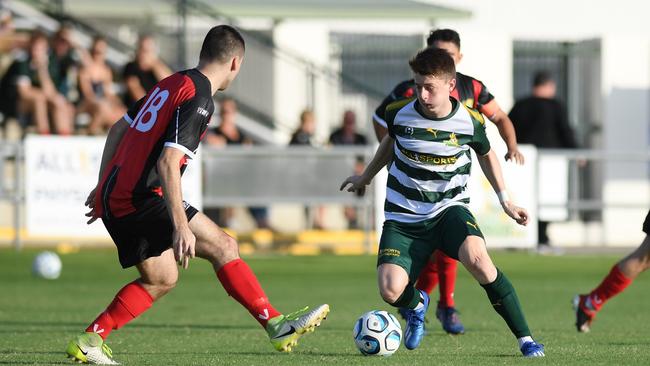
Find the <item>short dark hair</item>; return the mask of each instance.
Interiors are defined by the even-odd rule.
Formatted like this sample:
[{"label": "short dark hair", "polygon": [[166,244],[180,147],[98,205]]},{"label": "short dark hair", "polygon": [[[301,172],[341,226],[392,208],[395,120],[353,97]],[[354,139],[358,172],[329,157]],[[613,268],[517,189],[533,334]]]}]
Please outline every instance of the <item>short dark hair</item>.
[{"label": "short dark hair", "polygon": [[245,42],[241,34],[234,27],[227,25],[220,25],[212,28],[207,34],[204,40],[200,53],[200,60],[206,62],[225,62],[234,56],[243,56],[245,49]]},{"label": "short dark hair", "polygon": [[543,71],[538,71],[534,74],[533,79],[533,86],[536,87],[546,84],[554,80],[550,72],[549,72],[545,70],[541,70]]},{"label": "short dark hair", "polygon": [[422,75],[433,75],[440,78],[444,77],[448,79],[454,78],[456,73],[454,61],[447,51],[433,47],[428,47],[418,52],[409,62],[409,64],[413,72]]},{"label": "short dark hair", "polygon": [[440,41],[445,42],[449,42],[454,43],[460,50],[461,44],[460,37],[458,33],[451,29],[437,29],[431,31],[426,41],[428,46],[433,46],[435,42]]}]

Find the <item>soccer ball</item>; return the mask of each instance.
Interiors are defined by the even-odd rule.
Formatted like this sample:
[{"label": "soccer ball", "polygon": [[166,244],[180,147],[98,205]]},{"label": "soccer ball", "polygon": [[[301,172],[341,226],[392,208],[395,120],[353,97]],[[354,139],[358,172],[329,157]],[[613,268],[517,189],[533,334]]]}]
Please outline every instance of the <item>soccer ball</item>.
[{"label": "soccer ball", "polygon": [[365,355],[371,355],[390,356],[399,348],[402,337],[402,332],[400,324],[396,318],[391,314],[382,310],[375,310],[364,314],[356,321],[353,331],[353,335],[355,343],[360,352]]},{"label": "soccer ball", "polygon": [[49,251],[45,251],[38,254],[33,262],[32,269],[33,274],[38,277],[46,279],[57,279],[60,275],[62,267],[61,261],[57,254],[53,252]]}]

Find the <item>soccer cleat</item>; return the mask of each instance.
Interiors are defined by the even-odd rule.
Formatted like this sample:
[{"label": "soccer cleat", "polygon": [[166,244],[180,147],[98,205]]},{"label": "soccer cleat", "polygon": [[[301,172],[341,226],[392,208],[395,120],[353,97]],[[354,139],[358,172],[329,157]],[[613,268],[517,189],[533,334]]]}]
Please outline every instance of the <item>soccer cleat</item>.
[{"label": "soccer cleat", "polygon": [[118,365],[120,364],[112,359],[112,350],[105,344],[103,340],[98,334],[91,332],[85,332],[69,342],[66,351],[68,357],[80,363],[84,363],[104,365]]},{"label": "soccer cleat", "polygon": [[424,335],[425,331],[424,323],[425,319],[425,315],[429,305],[429,297],[426,292],[419,290],[424,300],[424,305],[421,310],[407,309],[406,312],[406,319],[407,323],[405,332],[404,343],[407,349],[412,350],[418,347]]},{"label": "soccer cleat", "polygon": [[297,344],[299,338],[306,333],[314,331],[327,316],[330,310],[329,305],[323,304],[310,311],[307,307],[287,315],[280,315],[269,320],[266,329],[270,339],[271,344],[280,352],[290,352]]},{"label": "soccer cleat", "polygon": [[590,331],[591,325],[594,319],[596,314],[595,310],[591,309],[587,306],[586,301],[589,295],[576,295],[573,300],[573,307],[576,313],[576,322],[575,324],[578,332],[585,333]]},{"label": "soccer cleat", "polygon": [[458,311],[453,307],[438,307],[436,311],[436,315],[437,319],[441,322],[443,329],[449,334],[455,335],[464,334],[465,329],[458,316]]},{"label": "soccer cleat", "polygon": [[533,341],[531,342],[527,342],[522,345],[520,349],[524,357],[531,358],[541,357],[545,357],[544,349],[544,345]]}]

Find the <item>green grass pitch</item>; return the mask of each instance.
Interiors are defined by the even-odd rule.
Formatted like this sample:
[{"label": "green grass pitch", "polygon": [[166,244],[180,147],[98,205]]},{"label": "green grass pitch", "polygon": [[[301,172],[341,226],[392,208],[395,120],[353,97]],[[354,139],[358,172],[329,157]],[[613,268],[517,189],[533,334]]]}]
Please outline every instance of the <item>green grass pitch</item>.
[{"label": "green grass pitch", "polygon": [[[187,271],[181,271],[180,281],[175,290],[137,320],[112,334],[108,343],[113,349],[116,360],[126,365],[308,365],[494,365],[512,364],[577,365],[647,364],[650,360],[650,330],[649,326],[650,281],[643,275],[621,296],[608,303],[589,334],[576,334],[570,300],[577,291],[585,291],[596,285],[616,260],[615,256],[581,256],[541,257],[523,253],[497,252],[492,255],[496,263],[509,277],[517,289],[534,336],[546,346],[546,359],[523,360],[504,322],[492,309],[482,289],[460,268],[455,298],[468,333],[455,337],[444,334],[430,311],[429,332],[419,349],[410,352],[402,346],[391,358],[365,357],[359,354],[352,341],[352,327],[357,317],[365,311],[383,309],[397,313],[379,299],[375,279],[375,258],[371,256],[351,257],[319,256],[313,257],[257,256],[246,258],[257,274],[271,300],[279,310],[289,312],[303,306],[328,302],[332,310],[329,317],[315,333],[303,338],[293,354],[279,354],[273,350],[264,333],[248,313],[226,294],[206,261],[194,260]],[[83,250],[79,253],[63,255],[63,276],[55,281],[37,279],[30,274],[31,262],[37,251],[26,250],[19,253],[4,248],[0,253],[0,364],[70,364],[63,353],[68,340],[87,325],[107,304],[121,286],[135,277],[135,270],[120,270],[114,250]]]}]

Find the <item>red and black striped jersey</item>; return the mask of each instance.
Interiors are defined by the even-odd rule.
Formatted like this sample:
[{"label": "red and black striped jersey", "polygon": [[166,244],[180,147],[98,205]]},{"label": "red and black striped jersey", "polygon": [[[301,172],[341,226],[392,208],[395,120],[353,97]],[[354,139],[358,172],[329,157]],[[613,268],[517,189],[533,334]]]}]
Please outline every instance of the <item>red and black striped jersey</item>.
[{"label": "red and black striped jersey", "polygon": [[[494,117],[499,108],[492,94],[490,94],[486,86],[480,81],[470,76],[457,72],[456,75],[456,86],[450,95],[455,98],[468,107],[478,110],[490,119]],[[416,96],[414,79],[401,81],[382,102],[377,108],[373,117],[376,122],[386,127],[386,123],[384,119],[384,114],[388,105],[399,100],[415,98]]]},{"label": "red and black striped jersey", "polygon": [[192,159],[200,142],[204,135],[214,109],[210,82],[205,75],[194,68],[173,74],[158,83],[124,115],[124,119],[131,125],[123,136],[113,157],[106,168],[96,193],[96,213],[104,218],[122,217],[137,210],[142,201],[161,192],[156,163],[165,147],[178,149],[186,153],[179,166],[182,174],[187,164],[187,158]]}]

